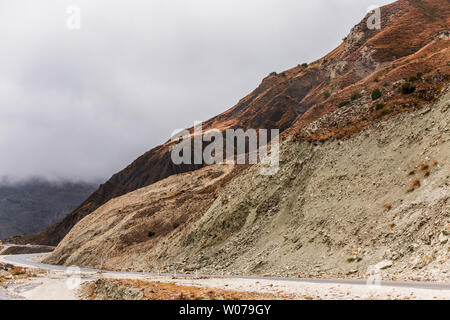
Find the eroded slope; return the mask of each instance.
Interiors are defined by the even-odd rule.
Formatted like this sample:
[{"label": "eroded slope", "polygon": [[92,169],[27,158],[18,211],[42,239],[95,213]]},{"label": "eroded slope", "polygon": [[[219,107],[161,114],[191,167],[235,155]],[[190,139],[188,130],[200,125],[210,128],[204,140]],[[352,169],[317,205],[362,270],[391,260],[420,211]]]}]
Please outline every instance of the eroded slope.
[{"label": "eroded slope", "polygon": [[401,279],[433,279],[448,280],[450,220],[450,113],[448,85],[438,101],[368,126],[361,132],[346,140],[332,140],[320,143],[288,140],[283,143],[281,153],[281,169],[277,175],[269,177],[260,175],[258,165],[239,172],[232,168],[211,167],[167,179],[151,186],[110,201],[77,224],[45,262],[99,267],[99,256],[107,256],[106,267],[112,269],[158,271],[198,272],[294,276],[351,277],[366,278],[372,266],[384,261],[385,277]]}]

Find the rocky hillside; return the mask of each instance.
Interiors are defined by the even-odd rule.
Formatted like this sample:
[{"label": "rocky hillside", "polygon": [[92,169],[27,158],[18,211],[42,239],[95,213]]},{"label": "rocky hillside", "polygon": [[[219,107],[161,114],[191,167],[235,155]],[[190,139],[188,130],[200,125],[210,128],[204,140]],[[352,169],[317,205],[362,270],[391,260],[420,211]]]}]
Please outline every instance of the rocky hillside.
[{"label": "rocky hillside", "polygon": [[[367,25],[368,16],[359,24],[353,28],[342,44],[328,55],[308,65],[303,64],[279,74],[273,72],[263,80],[259,87],[229,110],[205,123],[204,129],[216,128],[222,130],[228,128],[279,128],[285,138],[294,135],[301,139],[311,141],[325,141],[331,138],[345,138],[382,119],[425,104],[436,99],[448,79],[449,57],[448,45],[450,18],[448,3],[444,0],[400,0],[381,9],[382,30],[368,30]],[[146,153],[122,171],[116,174],[96,191],[77,209],[60,222],[37,234],[17,237],[10,240],[19,243],[57,244],[77,222],[113,198],[152,184],[172,175],[196,170],[202,167],[191,165],[175,166],[170,160],[170,141]],[[404,95],[401,91],[404,84],[414,87],[414,95]],[[380,90],[381,96],[376,102],[372,102],[371,94],[375,89]]]},{"label": "rocky hillside", "polygon": [[383,278],[449,281],[450,263],[450,124],[450,94],[448,84],[437,101],[370,125],[346,140],[334,139],[320,143],[288,138],[281,145],[281,169],[276,176],[261,176],[259,166],[248,167],[213,166],[175,176],[110,201],[79,222],[45,261],[49,263],[98,267],[100,255],[106,258],[106,268],[117,270],[220,273],[312,277],[347,277],[368,278],[375,266],[380,267]]},{"label": "rocky hillside", "polygon": [[31,180],[15,184],[6,184],[0,185],[0,240],[18,234],[38,232],[44,228],[59,221],[86,199],[87,196],[95,190],[96,186],[84,183],[52,183],[40,180]]}]

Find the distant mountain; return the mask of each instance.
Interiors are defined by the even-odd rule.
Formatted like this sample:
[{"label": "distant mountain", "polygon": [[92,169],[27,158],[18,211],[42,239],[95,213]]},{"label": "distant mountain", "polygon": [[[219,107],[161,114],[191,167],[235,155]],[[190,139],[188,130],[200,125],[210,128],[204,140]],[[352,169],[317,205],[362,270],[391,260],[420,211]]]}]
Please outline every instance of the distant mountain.
[{"label": "distant mountain", "polygon": [[6,184],[0,185],[0,239],[19,234],[24,234],[37,232],[50,225],[64,218],[70,211],[74,209],[81,203],[96,189],[96,185],[83,183],[53,183],[36,179],[16,184]]}]

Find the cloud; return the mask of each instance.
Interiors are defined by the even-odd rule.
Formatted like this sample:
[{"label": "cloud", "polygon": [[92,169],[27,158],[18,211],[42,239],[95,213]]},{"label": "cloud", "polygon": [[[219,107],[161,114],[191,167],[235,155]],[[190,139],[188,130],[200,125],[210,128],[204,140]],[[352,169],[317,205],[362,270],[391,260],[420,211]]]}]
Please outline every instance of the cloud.
[{"label": "cloud", "polygon": [[[205,120],[229,108],[258,85],[263,77],[273,71],[281,71],[303,62],[315,60],[337,46],[353,25],[360,21],[367,7],[372,4],[385,4],[393,1],[331,0],[306,1],[288,0],[192,0],[113,1],[102,0],[58,1],[50,0],[32,1],[19,0],[0,2],[0,38],[2,42],[0,53],[0,177],[7,176],[13,179],[41,176],[52,180],[65,179],[92,181],[103,180],[124,167],[141,154],[167,139],[174,129],[192,126],[194,120]],[[81,10],[81,30],[68,31],[66,8],[76,4]]]}]

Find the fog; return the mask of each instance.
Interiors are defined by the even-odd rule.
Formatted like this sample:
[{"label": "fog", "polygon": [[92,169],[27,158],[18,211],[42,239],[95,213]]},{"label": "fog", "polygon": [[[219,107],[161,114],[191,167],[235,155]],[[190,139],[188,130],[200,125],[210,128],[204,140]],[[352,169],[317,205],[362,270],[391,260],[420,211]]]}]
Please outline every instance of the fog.
[{"label": "fog", "polygon": [[[192,126],[195,120],[206,120],[226,110],[251,91],[272,71],[280,72],[301,63],[314,61],[337,46],[353,26],[361,20],[370,5],[382,5],[393,1],[337,0],[296,1],[292,0],[177,0],[126,1],[88,0],[80,1],[48,0],[12,1],[0,0],[0,38],[2,42],[0,53],[0,176],[12,181],[40,177],[51,180],[102,181],[123,168],[140,155],[166,140],[175,129]],[[80,9],[80,29],[69,27],[74,11],[66,12],[71,4]]]}]

